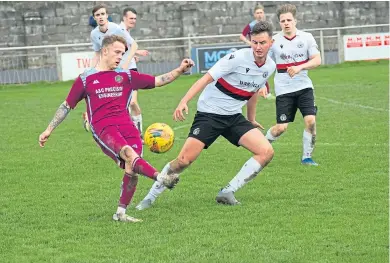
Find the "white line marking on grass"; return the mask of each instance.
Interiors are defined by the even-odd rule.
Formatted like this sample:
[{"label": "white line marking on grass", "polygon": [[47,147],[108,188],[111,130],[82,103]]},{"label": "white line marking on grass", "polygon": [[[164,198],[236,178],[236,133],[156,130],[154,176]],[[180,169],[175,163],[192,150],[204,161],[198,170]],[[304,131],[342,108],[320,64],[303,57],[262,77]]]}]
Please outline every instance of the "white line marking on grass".
[{"label": "white line marking on grass", "polygon": [[359,104],[349,103],[344,102],[331,99],[323,97],[320,97],[316,96],[316,98],[322,99],[335,104],[339,104],[347,106],[351,106],[364,109],[368,109],[378,111],[390,112],[389,111],[388,109],[381,108],[377,108],[369,106]]},{"label": "white line marking on grass", "polygon": [[177,130],[185,128],[190,126],[190,124],[187,124],[179,126],[173,128],[173,130]]},{"label": "white line marking on grass", "polygon": [[[340,147],[360,147],[364,148],[381,147],[389,147],[389,144],[385,143],[377,143],[367,144],[347,143],[342,143],[336,142],[332,143],[326,142],[316,142],[316,146]],[[303,143],[290,143],[280,142],[276,142],[272,144],[273,146],[278,145],[285,147],[290,146],[297,147],[301,147]],[[184,141],[188,138],[186,137],[175,137],[175,141]],[[212,144],[218,144],[223,142],[225,140],[217,140]]]}]

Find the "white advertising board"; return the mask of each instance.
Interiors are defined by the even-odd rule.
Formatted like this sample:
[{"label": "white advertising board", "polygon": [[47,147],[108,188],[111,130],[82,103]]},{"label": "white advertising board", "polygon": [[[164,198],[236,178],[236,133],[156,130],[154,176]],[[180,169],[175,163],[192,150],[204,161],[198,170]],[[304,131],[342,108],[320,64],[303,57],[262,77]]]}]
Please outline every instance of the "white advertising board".
[{"label": "white advertising board", "polygon": [[347,35],[343,36],[344,44],[344,60],[347,61],[366,60],[385,59],[389,59],[390,45],[390,33],[375,33],[373,34]]},{"label": "white advertising board", "polygon": [[62,53],[61,56],[62,81],[73,80],[75,79],[88,68],[90,68],[92,64],[92,60],[94,56],[94,52],[79,52],[77,53]]}]

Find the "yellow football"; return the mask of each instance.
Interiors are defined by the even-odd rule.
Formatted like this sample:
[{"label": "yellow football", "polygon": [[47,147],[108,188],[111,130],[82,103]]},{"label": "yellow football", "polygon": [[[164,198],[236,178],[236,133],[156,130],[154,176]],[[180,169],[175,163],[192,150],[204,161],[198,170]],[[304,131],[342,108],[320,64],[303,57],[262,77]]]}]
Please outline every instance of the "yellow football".
[{"label": "yellow football", "polygon": [[168,151],[172,148],[174,141],[174,133],[171,127],[168,125],[164,123],[154,123],[147,128],[144,134],[144,141],[145,147],[147,147],[151,152],[158,153],[164,153]]}]

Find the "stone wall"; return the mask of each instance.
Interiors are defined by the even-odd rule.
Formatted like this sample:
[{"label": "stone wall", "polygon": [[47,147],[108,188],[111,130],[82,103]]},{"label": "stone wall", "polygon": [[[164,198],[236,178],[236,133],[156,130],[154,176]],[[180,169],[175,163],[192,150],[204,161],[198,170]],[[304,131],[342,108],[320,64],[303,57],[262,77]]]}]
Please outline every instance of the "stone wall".
[{"label": "stone wall", "polygon": [[[120,22],[122,10],[129,5],[138,11],[137,27],[131,34],[137,39],[165,38],[186,36],[190,34],[198,35],[233,34],[241,32],[244,26],[252,20],[253,9],[257,2],[197,2],[193,1],[183,2],[116,2],[106,1],[109,11],[115,22]],[[0,30],[2,34],[0,41],[0,47],[13,47],[56,44],[79,43],[86,43],[90,41],[90,35],[91,27],[87,24],[93,6],[100,2],[91,1],[89,2],[0,2]],[[294,2],[298,9],[297,19],[299,28],[339,27],[344,26],[389,23],[389,2],[323,2]],[[263,2],[267,18],[279,29],[275,11],[280,2]],[[27,66],[41,61],[32,55],[43,51],[33,50],[12,53],[12,55],[28,56]],[[172,57],[181,57],[188,52],[183,48],[171,53]],[[169,51],[155,51],[154,56],[165,57]],[[49,64],[54,63],[55,59],[52,52],[47,58]],[[183,45],[183,42],[170,43],[170,45]],[[354,33],[362,32],[361,30],[347,32]],[[4,56],[4,52],[0,51],[0,56]],[[161,43],[155,43],[158,47]]]},{"label": "stone wall", "polygon": [[[257,2],[150,2],[107,2],[110,12],[115,22],[120,22],[122,9],[131,4],[138,12],[138,24],[133,34],[140,39],[174,37],[186,36],[190,33],[199,35],[222,34],[233,34],[241,31],[244,25],[251,21],[253,8]],[[0,41],[0,47],[9,47],[54,44],[89,42],[89,33],[91,29],[88,25],[88,19],[92,8],[97,2],[0,2],[0,30],[2,34]],[[389,1],[377,2],[295,2],[298,9],[299,28],[334,27],[385,23],[389,23]],[[274,13],[279,2],[264,2],[267,18],[277,25],[277,20]]]}]

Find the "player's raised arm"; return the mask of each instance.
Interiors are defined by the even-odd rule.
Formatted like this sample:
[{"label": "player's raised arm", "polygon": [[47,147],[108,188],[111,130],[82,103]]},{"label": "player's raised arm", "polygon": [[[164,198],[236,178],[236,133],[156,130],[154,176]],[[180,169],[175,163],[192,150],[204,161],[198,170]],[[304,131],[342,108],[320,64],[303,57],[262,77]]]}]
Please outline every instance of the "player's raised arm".
[{"label": "player's raised arm", "polygon": [[195,82],[182,99],[179,104],[175,110],[173,114],[173,119],[176,121],[181,121],[185,120],[185,117],[183,112],[187,112],[185,113],[188,114],[188,107],[187,103],[194,97],[199,93],[210,83],[214,81],[213,77],[209,74],[211,73],[206,73],[203,77],[196,82]]},{"label": "player's raised arm", "polygon": [[181,65],[177,68],[168,73],[161,75],[157,76],[155,79],[155,87],[158,87],[163,86],[170,83],[180,76],[181,75],[186,72],[193,66],[194,66],[194,62],[190,59],[184,59],[181,63]]}]

